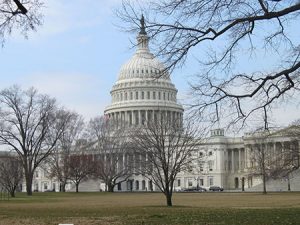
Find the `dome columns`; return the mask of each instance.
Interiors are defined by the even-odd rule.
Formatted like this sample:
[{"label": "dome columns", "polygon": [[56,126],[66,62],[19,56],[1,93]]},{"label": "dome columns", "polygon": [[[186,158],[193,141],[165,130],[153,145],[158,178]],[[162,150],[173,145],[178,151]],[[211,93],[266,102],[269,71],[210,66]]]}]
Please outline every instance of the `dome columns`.
[{"label": "dome columns", "polygon": [[162,118],[168,120],[170,123],[174,121],[179,121],[180,124],[182,124],[183,117],[182,116],[182,112],[169,110],[161,110],[145,109],[141,109],[139,110],[131,110],[121,111],[109,113],[107,114],[110,120],[114,121],[116,128],[128,127],[144,125],[146,121],[151,121],[153,122],[158,121]]}]

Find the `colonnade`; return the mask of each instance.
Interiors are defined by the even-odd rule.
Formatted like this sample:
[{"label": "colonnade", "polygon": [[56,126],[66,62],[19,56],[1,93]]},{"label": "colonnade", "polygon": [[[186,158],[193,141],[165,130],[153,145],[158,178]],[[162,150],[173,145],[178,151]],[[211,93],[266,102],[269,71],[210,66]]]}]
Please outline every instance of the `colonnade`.
[{"label": "colonnade", "polygon": [[296,163],[300,163],[299,147],[300,145],[298,141],[276,141],[272,142],[247,144],[246,144],[244,148],[228,148],[225,152],[225,159],[224,170],[232,173],[239,172],[245,172],[254,166],[252,151],[256,148],[264,148],[266,157],[270,158],[274,156],[282,155],[282,151],[285,149],[291,149],[291,155],[292,153],[292,149],[298,149],[298,156],[295,156]]},{"label": "colonnade", "polygon": [[232,149],[227,149],[227,151],[225,151],[225,163],[224,167],[225,171],[235,172],[238,171],[244,171],[246,167],[247,156],[244,148],[234,148]]},{"label": "colonnade", "polygon": [[182,123],[183,116],[182,118],[182,112],[167,110],[149,110],[145,109],[147,110],[133,110],[121,111],[110,113],[109,112],[108,117],[114,121],[115,121],[117,127],[123,127],[135,125],[141,125],[145,124],[145,121],[157,121],[161,119],[161,118],[165,118],[171,122],[178,121]]}]

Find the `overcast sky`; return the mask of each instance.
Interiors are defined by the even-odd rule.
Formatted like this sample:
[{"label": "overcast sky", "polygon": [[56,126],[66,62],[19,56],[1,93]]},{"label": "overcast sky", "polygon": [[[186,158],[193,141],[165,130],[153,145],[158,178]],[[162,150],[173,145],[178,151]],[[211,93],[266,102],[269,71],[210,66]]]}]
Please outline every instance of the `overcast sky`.
[{"label": "overcast sky", "polygon": [[[120,67],[130,58],[134,51],[131,47],[131,40],[135,39],[135,34],[123,33],[115,24],[119,22],[113,13],[113,9],[118,7],[122,0],[103,0],[99,1],[89,0],[74,0],[70,1],[54,0],[47,0],[44,12],[45,16],[43,26],[38,28],[37,32],[29,33],[29,39],[25,39],[17,33],[13,33],[6,42],[4,48],[0,49],[0,90],[16,83],[24,88],[34,86],[42,93],[46,93],[57,98],[59,103],[78,112],[88,119],[97,115],[102,115],[105,107],[111,103],[110,90],[117,78]],[[173,72],[172,79],[179,91],[179,98],[183,99],[187,92],[187,78],[196,72],[190,61],[186,66]],[[283,126],[298,117],[299,108],[292,104],[290,108],[279,108],[274,118]]]}]

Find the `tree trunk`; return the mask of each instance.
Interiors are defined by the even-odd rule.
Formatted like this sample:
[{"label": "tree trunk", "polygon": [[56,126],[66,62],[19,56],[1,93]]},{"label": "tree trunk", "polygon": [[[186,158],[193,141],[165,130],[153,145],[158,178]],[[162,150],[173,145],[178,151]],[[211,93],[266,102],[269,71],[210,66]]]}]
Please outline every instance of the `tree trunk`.
[{"label": "tree trunk", "polygon": [[33,172],[31,173],[27,172],[26,174],[25,172],[26,186],[26,191],[28,196],[32,196],[32,186],[33,176]]},{"label": "tree trunk", "polygon": [[291,191],[290,183],[290,179],[288,175],[287,179],[288,181],[288,191]]},{"label": "tree trunk", "polygon": [[242,190],[244,193],[245,189],[245,178],[243,176],[242,181]]},{"label": "tree trunk", "polygon": [[11,191],[10,192],[11,197],[13,197],[14,199],[15,195],[15,191],[13,190]]},{"label": "tree trunk", "polygon": [[59,185],[61,185],[60,190],[62,192],[66,192],[65,186],[66,188],[66,184],[67,183],[63,182]]},{"label": "tree trunk", "polygon": [[114,192],[114,185],[110,184],[107,185],[108,189],[108,192]]},{"label": "tree trunk", "polygon": [[76,193],[80,192],[79,191],[79,183],[74,184],[76,185]]},{"label": "tree trunk", "polygon": [[165,193],[166,198],[167,206],[171,207],[172,205],[172,194],[170,193]]},{"label": "tree trunk", "polygon": [[263,175],[263,194],[267,194],[266,185],[266,177],[264,173]]}]

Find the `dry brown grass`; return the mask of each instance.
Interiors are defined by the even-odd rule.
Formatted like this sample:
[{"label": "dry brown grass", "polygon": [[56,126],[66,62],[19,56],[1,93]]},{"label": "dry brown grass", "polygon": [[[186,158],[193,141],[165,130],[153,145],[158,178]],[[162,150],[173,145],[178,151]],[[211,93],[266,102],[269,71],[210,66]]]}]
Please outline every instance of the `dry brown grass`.
[{"label": "dry brown grass", "polygon": [[[239,217],[248,218],[250,222],[253,214],[258,220],[261,212],[265,212],[262,218],[263,224],[268,224],[268,214],[277,214],[283,211],[286,225],[290,218],[290,215],[300,211],[300,193],[270,193],[266,195],[258,193],[176,193],[173,200],[175,207],[169,208],[164,206],[165,202],[164,196],[160,193],[81,193],[77,194],[73,193],[35,193],[33,197],[20,196],[15,199],[8,201],[0,201],[0,224],[7,225],[13,224],[18,225],[36,224],[40,225],[64,223],[85,224],[194,224],[231,224],[234,219],[238,221]],[[219,223],[223,219],[214,216],[213,215],[223,215],[224,218],[228,217],[226,223]],[[212,218],[211,223],[206,222]],[[260,220],[255,224],[260,224]],[[292,219],[290,224],[294,224]],[[272,224],[281,224],[279,223],[269,223]]]}]

